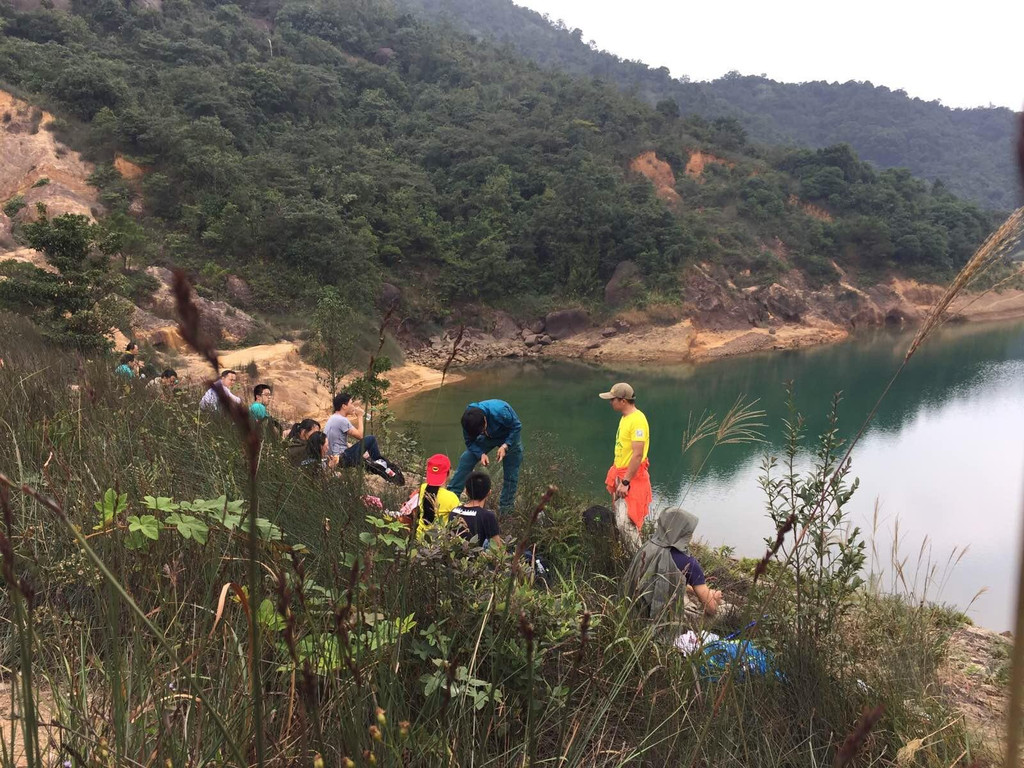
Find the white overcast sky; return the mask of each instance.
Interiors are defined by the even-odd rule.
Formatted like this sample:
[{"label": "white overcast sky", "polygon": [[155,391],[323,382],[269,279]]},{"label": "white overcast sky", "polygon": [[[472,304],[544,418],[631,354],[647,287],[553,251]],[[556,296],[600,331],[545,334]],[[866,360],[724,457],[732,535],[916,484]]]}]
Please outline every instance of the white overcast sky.
[{"label": "white overcast sky", "polygon": [[788,82],[866,80],[953,107],[998,105],[1020,110],[1024,102],[1024,0],[862,0],[856,3],[820,0],[726,0],[715,3],[680,0],[514,0],[518,3],[583,30],[583,39],[626,59],[639,59],[652,66],[667,66],[674,76],[688,75],[693,80],[710,80],[732,70]]}]

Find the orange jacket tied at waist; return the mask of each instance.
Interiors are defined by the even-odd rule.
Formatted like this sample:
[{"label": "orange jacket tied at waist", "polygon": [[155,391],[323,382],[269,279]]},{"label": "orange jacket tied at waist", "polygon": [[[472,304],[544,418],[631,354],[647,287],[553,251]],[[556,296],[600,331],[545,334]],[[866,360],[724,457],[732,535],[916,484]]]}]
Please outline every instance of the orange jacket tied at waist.
[{"label": "orange jacket tied at waist", "polygon": [[[648,468],[650,461],[644,460],[630,481],[625,498],[629,517],[639,531],[648,512],[653,499],[653,495]],[[616,479],[624,479],[628,471],[628,467],[619,468],[613,465],[609,470],[606,476],[605,485],[611,495],[615,494]]]}]

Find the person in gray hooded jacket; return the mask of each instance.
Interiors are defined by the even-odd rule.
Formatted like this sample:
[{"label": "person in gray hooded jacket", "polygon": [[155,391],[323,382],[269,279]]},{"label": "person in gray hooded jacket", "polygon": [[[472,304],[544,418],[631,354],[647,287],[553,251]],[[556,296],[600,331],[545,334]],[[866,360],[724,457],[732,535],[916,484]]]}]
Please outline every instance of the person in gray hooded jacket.
[{"label": "person in gray hooded jacket", "polygon": [[626,574],[625,591],[634,598],[641,614],[652,619],[669,618],[675,602],[680,601],[680,607],[687,608],[686,589],[690,588],[702,607],[704,615],[715,616],[724,605],[721,591],[708,588],[703,568],[688,550],[699,518],[679,507],[666,509],[658,518],[653,535],[635,555]]}]

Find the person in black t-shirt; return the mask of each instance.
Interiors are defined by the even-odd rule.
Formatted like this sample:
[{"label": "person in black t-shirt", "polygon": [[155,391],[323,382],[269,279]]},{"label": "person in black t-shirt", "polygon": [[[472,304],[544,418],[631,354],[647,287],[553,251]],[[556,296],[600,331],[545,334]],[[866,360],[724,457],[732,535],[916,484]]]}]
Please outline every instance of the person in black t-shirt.
[{"label": "person in black t-shirt", "polygon": [[491,491],[491,481],[489,476],[482,472],[473,472],[467,479],[465,489],[468,501],[454,508],[450,514],[449,520],[461,537],[469,541],[474,541],[485,549],[501,547],[500,530],[496,514],[484,506]]}]

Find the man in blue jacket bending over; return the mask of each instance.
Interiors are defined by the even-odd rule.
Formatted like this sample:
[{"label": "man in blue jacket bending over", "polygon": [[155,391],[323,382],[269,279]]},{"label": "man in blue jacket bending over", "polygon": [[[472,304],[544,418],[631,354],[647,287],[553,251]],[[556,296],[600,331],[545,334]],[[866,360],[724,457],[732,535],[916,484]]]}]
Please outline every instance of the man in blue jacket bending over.
[{"label": "man in blue jacket bending over", "polygon": [[492,399],[468,404],[461,421],[466,449],[461,456],[458,466],[447,487],[451,491],[459,495],[464,489],[467,478],[479,461],[486,468],[489,464],[488,452],[497,447],[496,459],[504,465],[504,479],[499,504],[499,513],[506,514],[513,512],[523,451],[521,437],[521,423],[518,416],[509,404],[503,400]]}]

